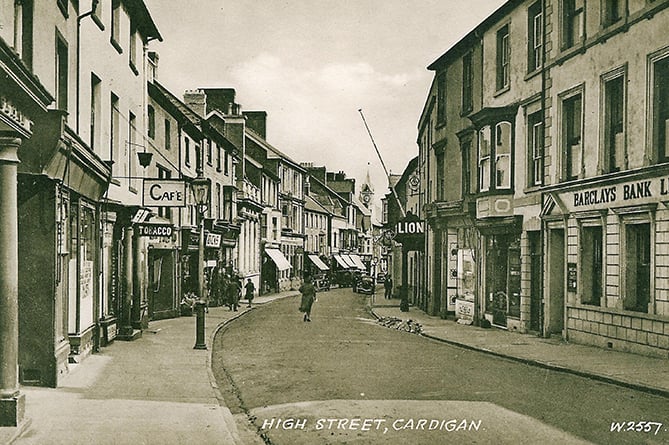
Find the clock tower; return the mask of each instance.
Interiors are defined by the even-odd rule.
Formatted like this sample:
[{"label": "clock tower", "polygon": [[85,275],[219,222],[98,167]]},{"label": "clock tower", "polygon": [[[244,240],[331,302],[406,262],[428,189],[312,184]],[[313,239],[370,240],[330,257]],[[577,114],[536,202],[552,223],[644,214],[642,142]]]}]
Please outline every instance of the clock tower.
[{"label": "clock tower", "polygon": [[372,203],[372,199],[374,194],[373,188],[371,186],[371,181],[368,169],[366,176],[365,181],[362,185],[359,197],[362,202],[365,206],[365,207],[369,209]]}]

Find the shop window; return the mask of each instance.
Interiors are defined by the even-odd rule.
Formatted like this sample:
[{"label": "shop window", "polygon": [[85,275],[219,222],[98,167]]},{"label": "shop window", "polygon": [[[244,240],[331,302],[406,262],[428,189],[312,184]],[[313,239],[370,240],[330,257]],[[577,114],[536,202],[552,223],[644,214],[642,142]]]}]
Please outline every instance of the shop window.
[{"label": "shop window", "polygon": [[510,54],[509,31],[508,25],[506,25],[497,32],[497,63],[496,82],[497,90],[501,90],[509,87],[510,77]]},{"label": "shop window", "polygon": [[541,1],[537,1],[528,8],[528,36],[527,40],[528,44],[528,72],[532,72],[540,69],[542,65],[543,49],[543,18]]},{"label": "shop window", "polygon": [[471,52],[464,55],[462,61],[463,66],[462,69],[462,113],[464,114],[470,112],[473,108],[473,79],[472,58],[472,54]]},{"label": "shop window", "polygon": [[655,145],[657,149],[656,157],[658,162],[665,162],[669,161],[669,82],[666,81],[669,79],[669,56],[655,62],[653,68],[653,90],[654,94],[653,101],[653,133]]},{"label": "shop window", "polygon": [[586,304],[599,306],[603,293],[603,232],[601,226],[594,226],[590,227],[583,227],[581,231],[581,238],[580,242],[581,250],[581,303]]},{"label": "shop window", "polygon": [[446,123],[446,101],[447,100],[446,93],[446,72],[444,71],[439,74],[437,78],[437,124],[441,125]]},{"label": "shop window", "polygon": [[544,143],[542,114],[540,111],[529,115],[527,123],[528,145],[528,185],[531,187],[543,184],[543,143]]},{"label": "shop window", "polygon": [[562,114],[563,126],[563,163],[563,179],[570,180],[578,178],[581,166],[582,140],[582,103],[581,94],[577,94],[563,100]]},{"label": "shop window", "polygon": [[623,167],[625,156],[625,127],[624,123],[625,107],[625,78],[622,74],[612,79],[605,81],[604,86],[604,127],[605,171],[612,172],[620,171]]},{"label": "shop window", "polygon": [[563,23],[563,49],[568,49],[581,42],[584,36],[584,0],[563,0],[563,7],[562,15]]},{"label": "shop window", "polygon": [[625,224],[625,247],[626,267],[624,268],[625,280],[625,293],[623,301],[624,309],[632,311],[647,313],[650,300],[651,267],[651,232],[649,223],[642,223],[638,224]]},{"label": "shop window", "polygon": [[520,243],[519,236],[514,234],[488,235],[487,241],[486,264],[485,268],[486,312],[492,314],[494,325],[506,326],[507,316],[520,317],[520,290],[521,276]]}]

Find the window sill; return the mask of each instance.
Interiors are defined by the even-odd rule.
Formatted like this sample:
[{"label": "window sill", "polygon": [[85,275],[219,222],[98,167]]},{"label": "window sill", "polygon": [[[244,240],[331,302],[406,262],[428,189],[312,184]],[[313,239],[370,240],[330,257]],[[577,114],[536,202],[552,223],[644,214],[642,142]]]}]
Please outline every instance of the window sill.
[{"label": "window sill", "polygon": [[510,85],[509,85],[497,90],[493,95],[493,97],[497,97],[502,95],[507,92],[510,91]]},{"label": "window sill", "polygon": [[123,54],[123,50],[119,43],[112,37],[110,37],[110,43],[116,50],[119,54]]},{"label": "window sill", "polygon": [[532,71],[528,71],[525,76],[524,79],[524,81],[528,81],[541,73],[541,68],[537,68]]},{"label": "window sill", "polygon": [[135,64],[131,59],[129,62],[129,66],[132,72],[137,76],[139,75],[139,72],[135,65]]},{"label": "window sill", "polygon": [[92,14],[91,17],[92,20],[101,31],[105,31],[105,27],[101,20],[96,14]]}]

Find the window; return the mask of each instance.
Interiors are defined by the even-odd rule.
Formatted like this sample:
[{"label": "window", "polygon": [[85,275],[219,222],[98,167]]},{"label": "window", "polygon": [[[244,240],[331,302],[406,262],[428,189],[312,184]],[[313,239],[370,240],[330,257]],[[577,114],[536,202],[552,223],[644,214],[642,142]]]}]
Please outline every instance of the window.
[{"label": "window", "polygon": [[479,191],[483,192],[488,191],[492,186],[496,189],[510,189],[511,185],[511,161],[512,145],[511,122],[503,121],[495,124],[493,134],[491,125],[487,125],[479,131]]},{"label": "window", "polygon": [[216,164],[216,168],[218,172],[221,172],[221,156],[222,148],[218,143],[217,145],[217,149]]},{"label": "window", "polygon": [[123,176],[119,171],[120,166],[123,159],[120,147],[120,122],[119,99],[114,93],[111,93],[111,110],[110,117],[111,115],[110,128],[110,159],[115,162],[113,163],[112,168],[116,176]]},{"label": "window", "polygon": [[[137,148],[136,137],[136,116],[132,112],[128,112],[128,131],[127,152],[125,160],[128,166],[126,172],[126,176],[133,176],[134,172],[133,168],[133,160],[136,159],[135,153]],[[133,182],[132,179],[129,183],[129,186],[132,186]]]},{"label": "window", "polygon": [[439,201],[443,201],[445,198],[445,178],[446,174],[445,169],[444,153],[443,151],[436,154],[436,170],[437,181],[436,199]]},{"label": "window", "polygon": [[165,119],[164,122],[164,145],[166,150],[170,150],[171,148],[171,123],[169,119]]},{"label": "window", "polygon": [[[167,179],[171,178],[171,171],[167,169],[160,165],[157,165],[158,173],[158,179]],[[158,215],[167,219],[171,219],[171,207],[158,207]]]},{"label": "window", "polygon": [[91,90],[90,113],[90,146],[94,151],[98,146],[100,134],[100,124],[99,119],[101,119],[101,81],[95,74],[91,73]]},{"label": "window", "polygon": [[470,161],[471,163],[471,139],[467,138],[462,140],[460,144],[460,147],[462,159],[462,195],[464,196],[468,195],[471,191],[476,189],[476,184],[472,185],[471,182],[472,178]]},{"label": "window", "polygon": [[437,124],[444,124],[446,121],[446,72],[443,72],[438,75],[437,82]]},{"label": "window", "polygon": [[153,106],[149,105],[148,105],[147,109],[148,121],[148,135],[151,139],[155,139],[155,110]]},{"label": "window", "polygon": [[478,146],[479,186],[479,191],[484,192],[489,190],[490,186],[490,162],[491,126],[486,126],[479,131]]},{"label": "window", "polygon": [[581,303],[599,306],[603,293],[603,232],[601,226],[594,226],[590,227],[582,227],[581,232]]},{"label": "window", "polygon": [[129,37],[129,64],[132,71],[136,74],[138,74],[137,65],[137,34],[136,25],[132,22]]},{"label": "window", "polygon": [[653,117],[653,136],[654,144],[657,148],[656,158],[658,162],[665,162],[669,161],[669,81],[669,56],[655,62],[653,66]]},{"label": "window", "polygon": [[507,24],[497,32],[497,90],[500,90],[509,87],[510,77],[510,64],[509,28]]},{"label": "window", "polygon": [[58,35],[56,39],[56,105],[58,109],[67,111],[68,107],[68,52],[67,43]]},{"label": "window", "polygon": [[563,176],[564,180],[570,180],[578,178],[581,166],[582,140],[582,103],[581,94],[577,94],[563,100],[563,107],[562,111],[564,140],[563,145],[563,157],[564,161],[563,170]]},{"label": "window", "polygon": [[468,53],[463,56],[462,63],[463,61],[462,76],[462,114],[467,113],[471,111],[473,107],[473,81],[472,58],[472,53]]},{"label": "window", "polygon": [[69,18],[68,7],[68,0],[57,0],[57,5],[60,11],[65,18]]},{"label": "window", "polygon": [[584,0],[564,0],[563,5],[563,49],[567,49],[582,41],[584,36]]},{"label": "window", "polygon": [[625,153],[624,113],[625,107],[625,78],[622,74],[612,79],[605,81],[604,86],[604,133],[605,171],[612,172],[619,171],[624,167]]},{"label": "window", "polygon": [[544,142],[543,131],[542,113],[541,111],[532,113],[528,117],[527,125],[528,143],[528,186],[534,186],[541,185],[543,181],[543,146]]},{"label": "window", "polygon": [[623,305],[624,309],[634,311],[647,313],[650,300],[651,267],[651,257],[650,253],[651,245],[651,232],[649,223],[635,223],[633,224],[625,224],[625,252],[627,264],[624,269],[625,277],[625,295],[623,301]]},{"label": "window", "polygon": [[229,156],[227,152],[225,152],[224,165],[224,175],[227,176],[229,175]]},{"label": "window", "polygon": [[208,140],[205,140],[204,143],[206,144],[207,152],[207,163],[208,165],[212,165],[213,153],[213,146],[212,141]]},{"label": "window", "polygon": [[607,27],[612,25],[619,21],[623,18],[624,10],[624,0],[602,0],[602,23],[603,27]]},{"label": "window", "polygon": [[221,205],[222,203],[221,198],[222,200],[221,189],[221,184],[217,182],[216,185],[216,214],[218,219],[220,219],[222,214],[222,210]]},{"label": "window", "polygon": [[120,39],[120,30],[121,8],[121,0],[112,0],[111,29],[111,33],[110,42],[119,53],[122,53],[122,48],[119,43]]},{"label": "window", "polygon": [[528,10],[528,72],[532,72],[541,68],[542,64],[543,51],[543,19],[541,1],[536,1]]},{"label": "window", "polygon": [[14,21],[15,25],[14,34],[14,49],[20,56],[25,65],[32,70],[33,52],[33,0],[14,1]]},{"label": "window", "polygon": [[495,174],[496,180],[496,188],[508,189],[511,185],[510,169],[511,145],[511,124],[508,122],[501,122],[496,125],[495,138],[495,162],[496,170]]}]

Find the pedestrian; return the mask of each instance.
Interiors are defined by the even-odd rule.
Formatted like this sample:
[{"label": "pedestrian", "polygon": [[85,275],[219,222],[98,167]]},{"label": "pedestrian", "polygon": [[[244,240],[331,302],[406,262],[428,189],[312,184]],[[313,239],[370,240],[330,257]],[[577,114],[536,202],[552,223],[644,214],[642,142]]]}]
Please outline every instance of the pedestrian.
[{"label": "pedestrian", "polygon": [[392,298],[392,294],[393,282],[392,278],[390,275],[386,275],[384,281],[385,299],[390,299]]},{"label": "pedestrian", "polygon": [[245,296],[248,301],[248,306],[250,309],[252,301],[254,297],[255,286],[251,279],[252,278],[248,278],[245,287]]},{"label": "pedestrian", "polygon": [[228,280],[227,287],[227,293],[228,303],[231,311],[238,311],[239,299],[239,289],[237,285],[236,280],[232,279]]},{"label": "pedestrian", "polygon": [[313,303],[316,298],[316,290],[309,276],[305,276],[305,279],[302,285],[300,286],[299,291],[302,294],[300,307],[299,310],[304,313],[303,321],[307,322],[311,322],[310,315]]}]

